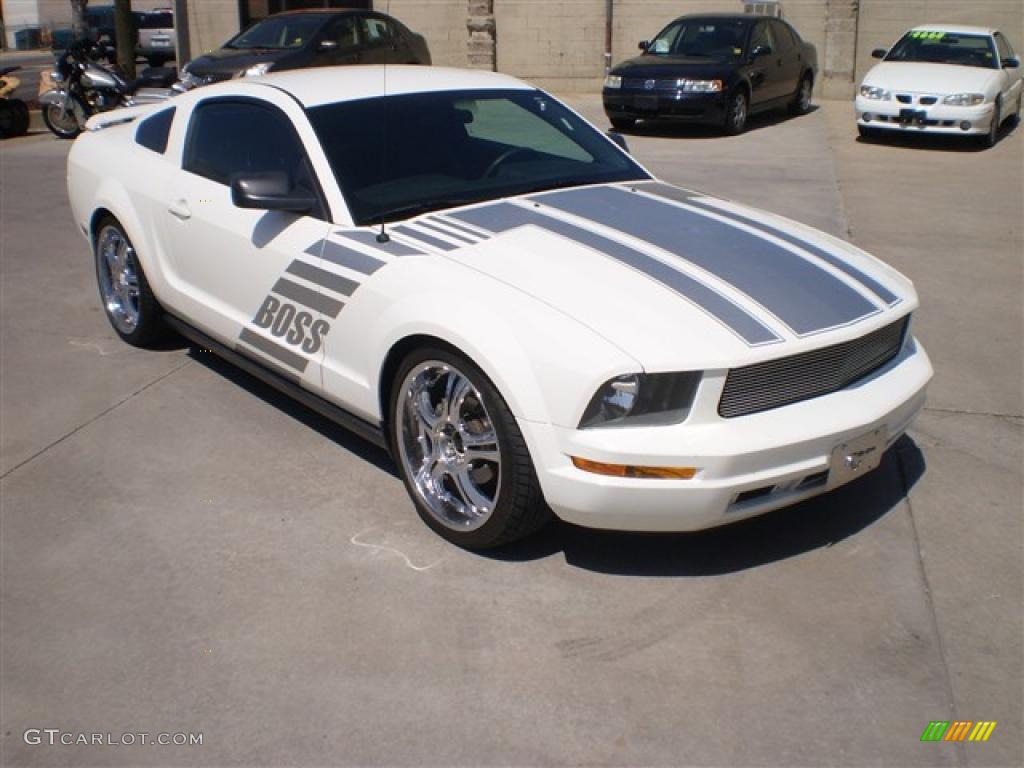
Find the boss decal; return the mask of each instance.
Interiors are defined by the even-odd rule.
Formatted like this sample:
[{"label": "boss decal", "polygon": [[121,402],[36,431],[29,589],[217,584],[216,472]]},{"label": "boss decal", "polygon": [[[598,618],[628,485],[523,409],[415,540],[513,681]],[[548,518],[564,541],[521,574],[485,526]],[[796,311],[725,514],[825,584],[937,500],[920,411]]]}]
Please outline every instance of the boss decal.
[{"label": "boss decal", "polygon": [[274,337],[283,339],[287,344],[300,347],[303,352],[311,355],[316,353],[322,345],[323,339],[330,330],[330,325],[326,320],[315,318],[310,312],[300,309],[289,303],[281,301],[273,295],[268,295],[254,317],[253,324],[260,328],[269,330]]}]

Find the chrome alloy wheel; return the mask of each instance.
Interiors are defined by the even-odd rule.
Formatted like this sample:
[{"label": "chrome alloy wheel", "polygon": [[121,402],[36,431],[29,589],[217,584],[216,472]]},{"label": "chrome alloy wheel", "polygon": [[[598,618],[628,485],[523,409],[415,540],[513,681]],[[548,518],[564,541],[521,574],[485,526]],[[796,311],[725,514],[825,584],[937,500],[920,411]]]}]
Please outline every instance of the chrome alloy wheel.
[{"label": "chrome alloy wheel", "polygon": [[108,226],[101,231],[97,241],[97,270],[100,289],[105,310],[118,331],[127,335],[133,333],[138,325],[140,314],[140,295],[137,258],[133,248],[118,227]]},{"label": "chrome alloy wheel", "polygon": [[479,391],[465,374],[449,363],[429,359],[415,366],[403,381],[399,396],[398,411],[400,422],[397,442],[404,471],[411,480],[417,495],[435,519],[446,527],[461,531],[474,530],[485,524],[495,510],[501,488],[501,455],[494,423]]}]

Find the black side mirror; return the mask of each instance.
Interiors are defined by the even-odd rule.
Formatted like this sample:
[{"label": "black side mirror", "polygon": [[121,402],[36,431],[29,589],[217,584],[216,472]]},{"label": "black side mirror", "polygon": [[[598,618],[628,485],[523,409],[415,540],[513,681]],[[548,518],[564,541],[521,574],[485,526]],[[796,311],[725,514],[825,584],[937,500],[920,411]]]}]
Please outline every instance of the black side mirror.
[{"label": "black side mirror", "polygon": [[610,139],[624,151],[629,154],[630,151],[625,137],[620,133],[613,131],[608,131],[605,135]]},{"label": "black side mirror", "polygon": [[232,178],[231,183],[232,202],[236,207],[252,209],[286,211],[296,213],[309,213],[317,204],[316,198],[311,192],[293,187],[286,172],[265,172],[239,175]]},{"label": "black side mirror", "polygon": [[770,45],[762,44],[754,48],[751,54],[751,58],[755,59],[766,56],[771,55],[773,51],[772,47]]},{"label": "black side mirror", "polygon": [[645,52],[649,49],[650,41],[646,40],[643,40],[638,42],[638,49]]},{"label": "black side mirror", "polygon": [[1021,65],[1019,57],[1009,57],[1004,59],[1002,63],[1002,67],[1010,69],[1018,69]]},{"label": "black side mirror", "polygon": [[323,52],[333,51],[339,48],[337,41],[333,40],[323,40],[318,44],[317,49],[318,51]]},{"label": "black side mirror", "polygon": [[888,52],[888,50],[883,48],[877,48],[872,51],[871,56],[876,59],[884,59]]}]

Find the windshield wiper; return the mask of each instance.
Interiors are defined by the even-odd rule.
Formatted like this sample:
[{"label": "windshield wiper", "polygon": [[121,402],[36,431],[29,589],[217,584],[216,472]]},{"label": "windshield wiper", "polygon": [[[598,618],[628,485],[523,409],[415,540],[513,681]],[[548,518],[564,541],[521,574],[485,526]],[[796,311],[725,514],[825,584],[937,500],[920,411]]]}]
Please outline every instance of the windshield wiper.
[{"label": "windshield wiper", "polygon": [[367,223],[389,223],[410,218],[416,215],[442,209],[452,208],[480,201],[480,198],[455,198],[415,203],[397,207],[374,213]]}]

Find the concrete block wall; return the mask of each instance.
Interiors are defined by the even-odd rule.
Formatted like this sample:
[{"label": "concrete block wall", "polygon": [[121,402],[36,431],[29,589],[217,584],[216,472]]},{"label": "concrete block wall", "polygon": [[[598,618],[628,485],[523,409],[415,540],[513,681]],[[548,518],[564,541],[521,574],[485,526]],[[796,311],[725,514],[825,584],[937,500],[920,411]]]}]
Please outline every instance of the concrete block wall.
[{"label": "concrete block wall", "polygon": [[218,48],[240,30],[239,10],[237,0],[191,0],[188,4],[189,30],[191,46],[191,54],[193,58]]},{"label": "concrete block wall", "polygon": [[374,0],[373,9],[392,15],[414,31],[424,36],[427,41],[434,65],[464,67],[468,65],[468,45],[469,33],[467,29],[468,7],[466,0],[389,0]]}]

